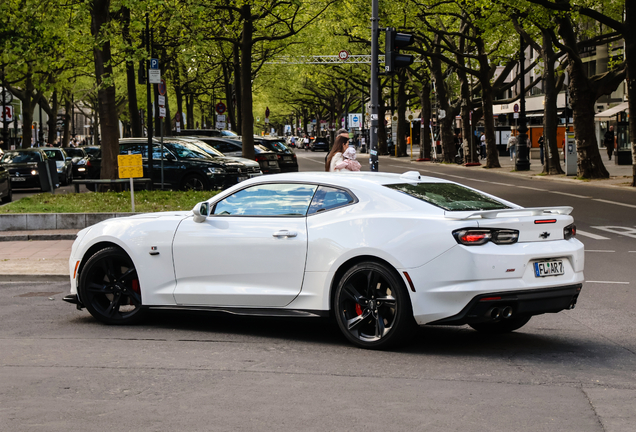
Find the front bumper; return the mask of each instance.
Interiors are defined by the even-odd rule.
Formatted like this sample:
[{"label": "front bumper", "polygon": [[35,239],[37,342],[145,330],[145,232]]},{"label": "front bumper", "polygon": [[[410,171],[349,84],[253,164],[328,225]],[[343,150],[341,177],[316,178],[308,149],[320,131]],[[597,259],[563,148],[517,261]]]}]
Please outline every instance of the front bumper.
[{"label": "front bumper", "polygon": [[511,308],[511,316],[527,315],[537,315],[547,313],[556,313],[566,309],[573,309],[577,300],[583,284],[572,285],[552,288],[518,291],[501,292],[481,294],[473,298],[460,313],[450,317],[429,323],[433,325],[461,325],[493,321],[493,310],[500,311],[508,307]]},{"label": "front bumper", "polygon": [[39,177],[38,175],[27,177],[17,177],[25,180],[15,181],[12,176],[11,185],[13,189],[20,188],[41,188]]}]

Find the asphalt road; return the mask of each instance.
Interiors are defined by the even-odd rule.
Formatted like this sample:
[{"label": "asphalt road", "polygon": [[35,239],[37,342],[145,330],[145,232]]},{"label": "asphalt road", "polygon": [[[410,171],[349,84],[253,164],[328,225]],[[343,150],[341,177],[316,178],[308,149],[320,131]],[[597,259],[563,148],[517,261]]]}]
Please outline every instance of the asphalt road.
[{"label": "asphalt road", "polygon": [[[391,352],[364,351],[348,345],[331,320],[246,318],[214,314],[154,313],[147,322],[137,326],[121,327],[99,325],[89,314],[61,301],[69,284],[0,283],[0,431],[197,430],[261,430],[480,431],[634,431],[636,427],[636,311],[636,233],[636,192],[546,180],[533,180],[476,169],[428,164],[414,168],[407,160],[382,160],[381,170],[399,172],[416,169],[427,175],[436,175],[473,186],[525,206],[572,205],[580,239],[587,246],[586,283],[575,310],[535,317],[518,332],[497,337],[485,336],[465,327],[430,327],[420,329],[410,346]],[[324,154],[298,152],[301,170],[324,170]]]}]

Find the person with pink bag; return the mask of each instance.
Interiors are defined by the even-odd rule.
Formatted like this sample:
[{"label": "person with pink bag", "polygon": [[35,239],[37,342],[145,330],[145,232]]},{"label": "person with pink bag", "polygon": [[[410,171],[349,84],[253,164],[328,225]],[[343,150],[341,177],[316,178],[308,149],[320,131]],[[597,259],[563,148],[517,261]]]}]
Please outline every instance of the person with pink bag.
[{"label": "person with pink bag", "polygon": [[352,147],[348,147],[342,154],[342,161],[338,163],[334,166],[334,170],[337,171],[345,170],[352,171],[360,171],[361,165],[356,159],[356,150]]}]

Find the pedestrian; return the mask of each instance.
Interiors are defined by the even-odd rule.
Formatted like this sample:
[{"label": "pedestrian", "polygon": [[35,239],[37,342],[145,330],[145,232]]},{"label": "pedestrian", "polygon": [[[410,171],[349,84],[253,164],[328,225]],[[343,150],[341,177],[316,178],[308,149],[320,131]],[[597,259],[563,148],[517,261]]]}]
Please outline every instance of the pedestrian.
[{"label": "pedestrian", "polygon": [[605,133],[604,138],[604,144],[606,147],[607,152],[610,162],[614,150],[615,142],[614,130],[613,126],[610,126],[608,131]]},{"label": "pedestrian", "polygon": [[518,142],[518,138],[515,135],[515,131],[512,131],[507,144],[507,148],[510,152],[510,160],[514,160],[516,156],[516,150]]},{"label": "pedestrian", "polygon": [[310,150],[309,149],[309,138],[306,134],[303,139],[303,144],[306,151]]},{"label": "pedestrian", "polygon": [[538,141],[539,146],[540,150],[540,156],[541,164],[544,165],[544,137],[545,136],[541,135]]},{"label": "pedestrian", "polygon": [[350,146],[342,153],[343,158],[342,162],[337,163],[334,167],[334,171],[346,170],[351,171],[360,171],[361,165],[356,159],[356,151],[354,147]]},{"label": "pedestrian", "polygon": [[325,164],[325,171],[329,172],[340,171],[340,169],[336,170],[335,166],[344,161],[343,153],[348,149],[348,144],[349,138],[342,135],[338,135],[332,148],[327,157]]},{"label": "pedestrian", "polygon": [[486,157],[486,138],[484,133],[482,131],[480,139],[480,153],[481,159],[485,159]]}]

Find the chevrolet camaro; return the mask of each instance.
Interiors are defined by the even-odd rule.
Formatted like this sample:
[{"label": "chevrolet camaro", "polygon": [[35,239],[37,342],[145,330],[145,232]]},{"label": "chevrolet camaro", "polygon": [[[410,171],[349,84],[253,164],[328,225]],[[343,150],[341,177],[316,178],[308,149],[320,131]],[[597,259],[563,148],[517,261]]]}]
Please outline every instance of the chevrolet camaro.
[{"label": "chevrolet camaro", "polygon": [[401,174],[357,172],[329,173],[288,173],[250,179],[240,183],[195,206],[192,211],[143,214],[106,220],[79,232],[70,257],[71,292],[65,300],[89,311],[97,320],[111,325],[137,322],[151,309],[182,309],[218,311],[246,315],[296,317],[333,316],[348,341],[362,348],[385,348],[406,340],[417,325],[466,325],[488,334],[510,332],[523,327],[533,316],[573,309],[583,283],[584,247],[577,239],[570,207],[525,208],[460,184],[411,172]]}]

